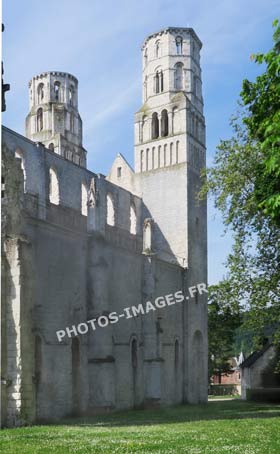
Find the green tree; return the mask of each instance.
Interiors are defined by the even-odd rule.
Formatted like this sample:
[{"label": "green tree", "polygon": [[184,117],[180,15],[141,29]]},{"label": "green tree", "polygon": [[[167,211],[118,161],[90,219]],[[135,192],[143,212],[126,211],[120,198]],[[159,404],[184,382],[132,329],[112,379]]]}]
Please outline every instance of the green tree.
[{"label": "green tree", "polygon": [[[234,245],[227,261],[228,274],[227,279],[234,303],[238,302],[247,314],[245,321],[247,329],[253,333],[254,347],[261,347],[268,325],[273,333],[273,342],[280,344],[280,259],[279,200],[280,145],[279,130],[280,126],[279,105],[279,24],[275,21],[274,46],[268,54],[255,56],[255,61],[267,63],[266,72],[253,83],[244,80],[239,113],[232,119],[233,135],[231,139],[221,141],[217,148],[213,167],[207,170],[204,175],[206,179],[200,194],[203,198],[208,192],[213,196],[215,205],[222,213],[225,226],[232,229],[234,236]],[[268,103],[265,95],[266,91],[270,94]],[[272,123],[274,129],[269,128]]]},{"label": "green tree", "polygon": [[250,136],[258,142],[263,153],[264,159],[258,163],[258,170],[259,174],[255,186],[255,193],[259,208],[264,210],[265,215],[269,216],[273,219],[280,225],[280,32],[279,21],[275,20],[273,24],[275,30],[273,36],[274,46],[268,53],[252,55],[252,59],[257,63],[266,65],[266,71],[253,82],[248,81],[247,79],[243,81],[243,88],[241,95],[243,103],[248,109],[248,115],[244,118],[244,122],[247,127]]},{"label": "green tree", "polygon": [[223,374],[228,374],[232,373],[232,369],[229,360],[234,354],[234,350],[235,331],[240,325],[240,315],[239,306],[234,300],[234,294],[228,281],[224,280],[218,285],[209,287],[208,319],[209,341],[209,378],[214,375],[219,375],[219,383],[221,383],[221,378]]}]

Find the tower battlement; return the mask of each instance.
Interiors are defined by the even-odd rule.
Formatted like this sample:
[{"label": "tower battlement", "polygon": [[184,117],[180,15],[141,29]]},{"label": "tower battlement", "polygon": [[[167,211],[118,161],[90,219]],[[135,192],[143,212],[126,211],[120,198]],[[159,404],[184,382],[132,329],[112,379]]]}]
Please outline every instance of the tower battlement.
[{"label": "tower battlement", "polygon": [[43,143],[47,147],[61,156],[86,168],[86,151],[83,147],[82,142],[82,121],[78,111],[78,82],[77,78],[67,72],[49,71],[34,76],[29,83],[29,113],[26,119],[26,133],[27,137],[34,141]]}]

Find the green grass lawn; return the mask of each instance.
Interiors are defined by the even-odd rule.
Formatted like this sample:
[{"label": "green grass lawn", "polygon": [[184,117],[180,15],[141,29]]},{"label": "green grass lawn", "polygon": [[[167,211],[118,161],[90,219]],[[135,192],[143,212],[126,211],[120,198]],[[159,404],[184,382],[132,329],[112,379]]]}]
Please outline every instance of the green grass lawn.
[{"label": "green grass lawn", "polygon": [[0,453],[9,454],[77,454],[98,453],[102,454],[115,453],[123,454],[136,453],[178,454],[182,453],[193,454],[205,453],[230,454],[240,453],[245,454],[259,453],[264,454],[280,453],[280,405],[260,404],[232,400],[220,402],[210,402],[206,405],[193,406],[189,405],[150,411],[131,411],[87,418],[71,419],[62,421],[58,424],[11,429],[5,429],[1,431]]}]

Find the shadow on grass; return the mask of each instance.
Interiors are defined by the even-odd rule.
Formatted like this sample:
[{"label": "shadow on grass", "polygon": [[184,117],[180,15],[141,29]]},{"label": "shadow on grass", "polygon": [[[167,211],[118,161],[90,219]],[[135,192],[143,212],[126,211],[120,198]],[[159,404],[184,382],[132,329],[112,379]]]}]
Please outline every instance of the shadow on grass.
[{"label": "shadow on grass", "polygon": [[269,418],[280,417],[280,404],[272,404],[245,402],[238,400],[233,401],[215,401],[213,402],[209,401],[208,404],[194,405],[184,405],[169,407],[153,410],[132,410],[85,417],[73,418],[66,418],[62,420],[50,422],[51,424],[60,425],[68,425],[86,427],[84,426],[97,427],[110,427],[133,426],[148,425],[167,424],[182,423],[207,420],[216,420]]}]

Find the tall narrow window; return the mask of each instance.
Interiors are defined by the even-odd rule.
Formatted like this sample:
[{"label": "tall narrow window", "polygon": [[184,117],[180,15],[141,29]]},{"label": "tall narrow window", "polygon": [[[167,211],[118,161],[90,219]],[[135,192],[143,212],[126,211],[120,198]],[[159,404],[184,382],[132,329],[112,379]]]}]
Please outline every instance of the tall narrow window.
[{"label": "tall narrow window", "polygon": [[137,222],[136,213],[135,205],[132,203],[131,202],[130,209],[130,233],[135,235],[136,233]]},{"label": "tall narrow window", "polygon": [[87,216],[88,212],[88,193],[86,185],[83,182],[81,185],[81,213],[83,216]]},{"label": "tall narrow window", "polygon": [[148,60],[148,54],[147,47],[144,52],[144,64],[146,67]]},{"label": "tall narrow window", "polygon": [[44,84],[42,83],[41,82],[38,86],[38,102],[39,104],[43,102],[44,98]]},{"label": "tall narrow window", "polygon": [[49,199],[52,204],[59,205],[60,200],[59,189],[59,183],[56,171],[52,168],[50,168],[49,173]]},{"label": "tall narrow window", "polygon": [[71,112],[70,115],[70,130],[73,134],[74,130],[74,127],[75,121],[73,112]]},{"label": "tall narrow window", "polygon": [[160,87],[160,92],[163,92],[164,88],[164,78],[163,73],[164,72],[160,71],[159,77],[160,81],[159,79]]},{"label": "tall narrow window", "polygon": [[37,132],[39,132],[43,130],[43,109],[41,108],[40,107],[37,111],[37,119],[36,117],[37,123]]},{"label": "tall narrow window", "polygon": [[21,168],[23,172],[23,177],[24,181],[23,182],[24,188],[24,192],[26,192],[26,175],[25,164],[22,152],[18,150],[16,150],[15,155],[15,157],[21,161]]},{"label": "tall narrow window", "polygon": [[72,86],[69,88],[69,103],[71,106],[75,103],[73,101],[74,95],[74,90]]},{"label": "tall narrow window", "polygon": [[54,85],[54,91],[55,101],[60,101],[60,82],[55,82]]},{"label": "tall narrow window", "polygon": [[158,70],[155,75],[155,92],[157,95],[160,91],[160,78]]},{"label": "tall narrow window", "polygon": [[50,143],[48,146],[49,150],[54,151],[54,143]]},{"label": "tall narrow window", "polygon": [[164,147],[164,158],[163,160],[164,164],[164,168],[167,164],[167,144],[165,144]]},{"label": "tall narrow window", "polygon": [[179,62],[175,65],[174,80],[174,85],[176,90],[181,90],[183,87],[183,64]]},{"label": "tall narrow window", "polygon": [[173,161],[173,144],[171,141],[170,146],[170,164],[171,166],[174,162]]},{"label": "tall narrow window", "polygon": [[160,41],[157,41],[155,45],[155,54],[156,58],[159,58],[160,56],[161,47],[160,45]]},{"label": "tall narrow window", "polygon": [[153,147],[152,150],[152,159],[151,168],[154,169],[155,161],[155,147]]},{"label": "tall narrow window", "polygon": [[168,136],[168,113],[166,109],[164,109],[161,113],[161,136],[166,137],[164,136]]},{"label": "tall narrow window", "polygon": [[144,170],[144,152],[145,151],[141,150],[140,155],[140,169],[142,173]]},{"label": "tall narrow window", "polygon": [[113,226],[115,225],[115,214],[113,198],[111,194],[107,194],[107,224]]},{"label": "tall narrow window", "polygon": [[147,80],[147,76],[145,77],[144,86],[144,99],[146,102],[147,98],[147,87],[148,83]]},{"label": "tall narrow window", "polygon": [[155,111],[152,116],[152,139],[155,139],[159,137],[159,122],[158,115]]},{"label": "tall narrow window", "polygon": [[176,144],[176,163],[179,163],[179,141],[177,141]]},{"label": "tall narrow window", "polygon": [[182,53],[183,41],[182,37],[178,36],[177,38],[176,36],[176,49],[177,55],[181,55]]},{"label": "tall narrow window", "polygon": [[146,171],[150,170],[149,169],[149,149],[150,148],[146,149]]}]

